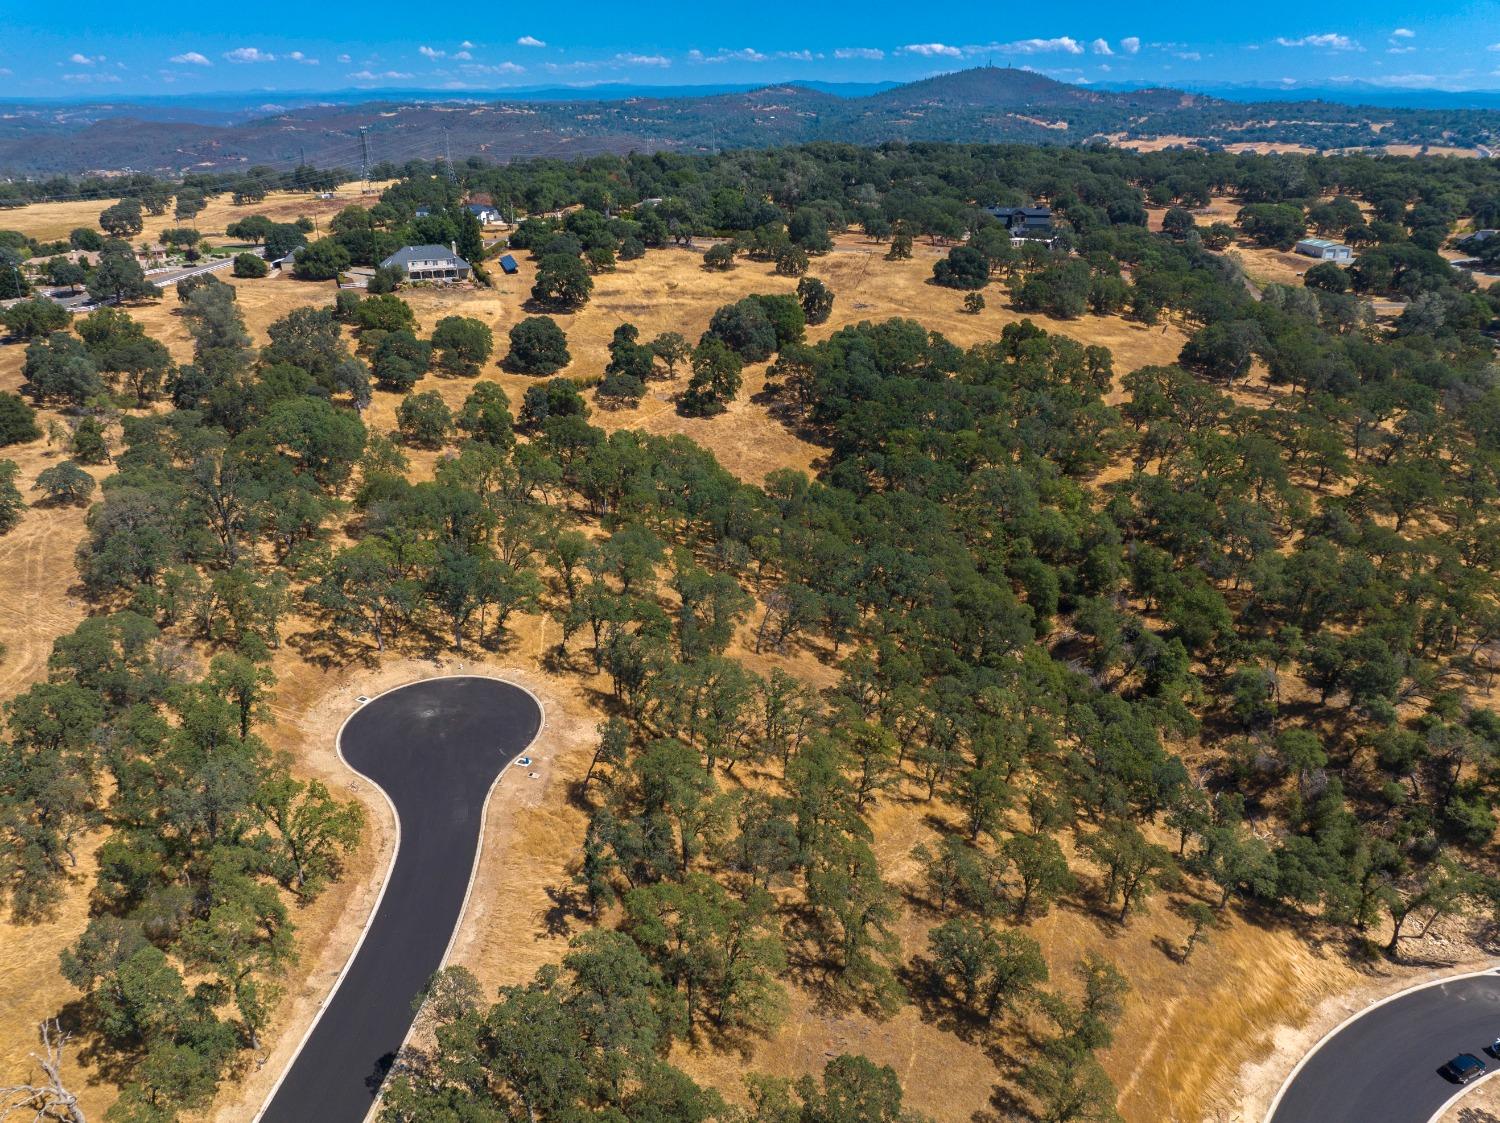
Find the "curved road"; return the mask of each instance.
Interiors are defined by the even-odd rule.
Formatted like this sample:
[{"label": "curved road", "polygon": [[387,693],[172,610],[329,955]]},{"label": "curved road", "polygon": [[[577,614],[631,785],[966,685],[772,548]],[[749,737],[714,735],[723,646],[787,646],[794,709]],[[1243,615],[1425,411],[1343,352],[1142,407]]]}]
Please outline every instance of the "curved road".
[{"label": "curved road", "polygon": [[1456,979],[1409,992],[1365,1012],[1320,1045],[1293,1076],[1267,1123],[1426,1123],[1461,1088],[1439,1074],[1438,1069],[1459,1052],[1474,1053],[1493,1070],[1499,1063],[1481,1050],[1500,1036],[1500,973],[1493,972]]},{"label": "curved road", "polygon": [[526,690],[498,680],[468,676],[427,680],[395,689],[372,700],[348,720],[339,735],[338,749],[345,762],[384,790],[398,815],[398,851],[372,920],[342,978],[257,1119],[265,1123],[362,1123],[369,1111],[381,1083],[413,1020],[412,1001],[442,963],[463,908],[478,851],[484,804],[499,773],[534,740],[543,722],[540,706]]}]

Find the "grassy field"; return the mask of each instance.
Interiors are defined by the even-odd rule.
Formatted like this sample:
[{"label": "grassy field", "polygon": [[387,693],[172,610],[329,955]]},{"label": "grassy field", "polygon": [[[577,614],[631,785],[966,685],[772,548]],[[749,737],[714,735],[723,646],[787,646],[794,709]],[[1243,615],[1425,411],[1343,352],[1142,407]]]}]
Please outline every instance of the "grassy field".
[{"label": "grassy field", "polygon": [[[362,181],[344,184],[333,192],[333,198],[324,200],[308,193],[274,192],[258,203],[236,206],[226,194],[209,199],[207,207],[191,220],[179,221],[169,211],[161,216],[146,216],[143,233],[132,241],[152,240],[166,228],[188,225],[206,234],[222,233],[226,225],[251,214],[262,214],[277,221],[290,222],[304,215],[322,225],[341,209],[364,198],[364,185]],[[99,212],[118,200],[76,200],[40,203],[0,211],[0,229],[15,230],[42,241],[65,239],[73,229],[81,226],[96,229]],[[376,184],[366,202],[373,203],[383,185]]]},{"label": "grassy field", "polygon": [[[567,792],[587,763],[604,682],[549,670],[545,654],[557,639],[556,625],[533,616],[517,622],[507,650],[478,658],[404,647],[377,661],[328,666],[301,620],[289,620],[273,665],[280,682],[269,740],[294,755],[299,769],[365,801],[371,824],[343,882],[297,916],[300,955],[261,1054],[224,1090],[209,1117],[237,1123],[254,1113],[357,939],[388,861],[392,835],[383,800],[339,765],[333,736],[358,695],[456,669],[508,675],[537,691],[548,712],[534,780],[514,771],[498,789],[472,903],[454,952],[488,986],[518,982],[561,955],[578,922],[562,905],[586,820]],[[1166,894],[1123,930],[1068,902],[1033,927],[1060,981],[1080,951],[1101,949],[1129,975],[1134,989],[1108,1067],[1121,1088],[1121,1111],[1129,1121],[1253,1119],[1301,1041],[1330,1015],[1323,1003],[1393,985],[1404,976],[1392,967],[1368,976],[1352,968],[1336,948],[1312,948],[1293,931],[1232,921],[1183,966],[1175,958],[1188,927]],[[958,1039],[910,1005],[888,1022],[819,1007],[810,993],[795,991],[783,1031],[742,1053],[679,1052],[678,1063],[736,1097],[747,1069],[793,1074],[820,1069],[829,1053],[855,1050],[896,1068],[907,1085],[910,1106],[944,1123],[1000,1118],[990,1096],[1010,1060]],[[574,375],[599,373],[615,326],[632,321],[646,338],[668,329],[696,338],[717,306],[749,293],[790,291],[796,283],[762,264],[742,263],[727,273],[706,273],[696,252],[663,249],[597,278],[593,301],[578,314],[558,317],[568,334]],[[85,529],[81,510],[32,509],[0,545],[0,630],[10,651],[0,669],[0,697],[8,697],[44,675],[50,643],[81,620],[87,608],[74,587],[73,555]],[[1004,324],[1020,319],[994,287],[981,315],[961,312],[961,294],[929,284],[932,262],[944,250],[919,244],[911,262],[884,262],[884,248],[848,236],[812,267],[838,294],[832,320],[809,333],[817,340],[849,323],[907,315],[965,345],[996,337]],[[681,383],[656,382],[637,409],[594,414],[597,424],[690,435],[744,479],[757,481],[775,467],[814,468],[820,451],[782,426],[755,397],[765,375],[763,364],[747,370],[744,390],[727,414],[713,419],[682,419],[670,399]],[[24,1069],[34,1023],[74,997],[56,971],[57,953],[83,929],[91,870],[85,856],[75,890],[54,922],[23,929],[0,923],[0,1079]],[[496,331],[498,360],[530,286],[530,262],[494,290],[420,289],[406,294],[426,331],[447,314],[476,315]],[[1148,328],[1113,317],[1056,322],[1033,316],[1048,329],[1112,349],[1117,376],[1142,365],[1174,361],[1185,336],[1176,324]],[[873,821],[883,868],[894,884],[908,887],[916,875],[908,851],[935,832],[914,787],[881,802]],[[279,278],[233,282],[253,335],[294,307],[331,303],[334,288]],[[731,652],[762,673],[777,664],[821,686],[835,674],[816,649],[789,656],[753,656],[743,634]],[[171,293],[163,301],[131,310],[181,361],[190,351]],[[922,949],[933,917],[911,904],[897,930],[907,955]],[[25,488],[60,452],[39,443],[5,451],[20,463]],[[393,429],[398,396],[377,392],[365,420],[375,431]],[[0,389],[19,385],[23,348],[0,346]],[[422,384],[457,406],[475,380],[428,377]],[[482,376],[502,382],[516,406],[530,379],[499,372],[492,362]],[[112,1089],[95,1083],[86,1089],[84,1107],[97,1118],[111,1100]],[[429,473],[436,453],[413,454],[414,472]]]}]

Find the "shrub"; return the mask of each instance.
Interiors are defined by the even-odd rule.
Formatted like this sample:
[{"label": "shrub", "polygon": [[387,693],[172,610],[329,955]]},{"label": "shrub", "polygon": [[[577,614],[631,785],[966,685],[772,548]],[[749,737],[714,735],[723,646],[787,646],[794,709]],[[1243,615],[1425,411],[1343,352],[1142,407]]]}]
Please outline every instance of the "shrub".
[{"label": "shrub", "polygon": [[472,440],[503,449],[508,449],[514,445],[514,422],[510,411],[508,398],[501,386],[491,381],[478,381],[464,402],[454,424]]},{"label": "shrub", "polygon": [[1304,277],[1305,287],[1313,288],[1335,293],[1343,293],[1349,291],[1350,285],[1348,276],[1342,268],[1332,262],[1322,262],[1309,268]]},{"label": "shrub", "polygon": [[519,373],[538,376],[550,375],[566,366],[571,358],[563,329],[549,316],[535,316],[522,319],[509,330],[509,350],[504,363],[506,369]]},{"label": "shrub", "polygon": [[797,245],[786,245],[777,249],[774,256],[776,274],[784,276],[802,276],[811,265],[807,251]]},{"label": "shrub", "polygon": [[733,244],[725,242],[710,247],[703,255],[703,263],[705,268],[716,271],[727,271],[733,267],[735,254]]},{"label": "shrub", "polygon": [[102,424],[95,417],[84,417],[74,432],[71,447],[72,456],[79,464],[101,464],[109,461],[109,454]]},{"label": "shrub", "polygon": [[723,412],[738,392],[742,381],[742,364],[738,355],[718,337],[706,336],[693,353],[692,362],[693,374],[679,401],[679,410],[687,416],[709,416]]},{"label": "shrub", "polygon": [[524,396],[517,427],[523,432],[532,433],[540,431],[547,421],[554,418],[571,417],[588,418],[589,408],[577,386],[572,380],[565,378],[556,378],[529,386]]},{"label": "shrub", "polygon": [[608,372],[596,387],[596,395],[601,403],[612,408],[620,408],[637,405],[644,396],[645,384],[641,378],[623,371]]},{"label": "shrub", "polygon": [[367,285],[367,292],[373,295],[392,293],[396,291],[406,279],[404,271],[396,266],[381,266],[376,268]]},{"label": "shrub", "polygon": [[269,272],[269,264],[261,257],[253,253],[245,252],[236,255],[233,260],[232,271],[233,275],[238,278],[252,279],[266,277]]},{"label": "shrub", "polygon": [[374,349],[372,361],[373,371],[377,384],[383,389],[400,392],[407,391],[425,375],[431,361],[432,345],[418,338],[409,330],[397,330],[385,335]]},{"label": "shrub", "polygon": [[437,365],[440,370],[453,375],[475,375],[493,351],[493,333],[487,325],[472,317],[448,316],[437,322],[432,338],[432,344],[437,353]]},{"label": "shrub", "polygon": [[946,258],[935,263],[933,273],[935,283],[947,287],[961,289],[981,289],[988,283],[990,274],[990,261],[983,252],[971,246],[961,245],[953,247]]},{"label": "shrub", "polygon": [[376,294],[361,301],[353,311],[351,321],[356,328],[362,330],[381,330],[385,331],[412,330],[415,325],[415,317],[409,305],[397,296],[388,294]]},{"label": "shrub", "polygon": [[532,298],[542,305],[564,310],[575,310],[586,304],[592,291],[593,283],[588,271],[577,255],[563,252],[548,252],[541,259],[531,293]]},{"label": "shrub", "polygon": [[826,322],[831,314],[834,303],[834,294],[823,281],[817,278],[804,276],[798,281],[797,294],[807,324],[817,325]]},{"label": "shrub", "polygon": [[71,315],[66,308],[50,299],[39,297],[28,300],[23,300],[0,312],[0,316],[11,335],[24,341],[40,338],[65,328],[71,320]]},{"label": "shrub", "polygon": [[294,262],[294,274],[297,279],[318,281],[335,279],[352,262],[349,253],[341,244],[330,236],[300,247],[296,252]]},{"label": "shrub", "polygon": [[34,409],[18,395],[11,393],[0,393],[0,447],[37,440],[43,435],[40,429],[36,424]]},{"label": "shrub", "polygon": [[805,336],[806,318],[798,298],[790,294],[755,294],[747,299],[759,305],[775,333],[777,351],[789,345],[802,342]]},{"label": "shrub", "polygon": [[402,400],[397,410],[398,429],[406,443],[419,447],[436,448],[443,444],[453,426],[453,415],[437,391],[427,391],[410,395]]},{"label": "shrub", "polygon": [[747,298],[734,304],[722,306],[714,313],[705,336],[716,338],[737,354],[741,360],[748,362],[762,361],[770,357],[777,347],[777,334],[760,302]]},{"label": "shrub", "polygon": [[65,460],[39,473],[33,490],[45,491],[44,501],[49,503],[82,505],[87,502],[95,487],[94,479],[72,460]]}]

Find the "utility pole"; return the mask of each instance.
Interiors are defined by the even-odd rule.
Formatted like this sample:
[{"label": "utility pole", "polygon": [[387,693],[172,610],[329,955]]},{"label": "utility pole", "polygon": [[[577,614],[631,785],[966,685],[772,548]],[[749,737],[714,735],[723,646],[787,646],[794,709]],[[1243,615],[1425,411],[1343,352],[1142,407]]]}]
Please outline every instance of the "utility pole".
[{"label": "utility pole", "polygon": [[367,126],[361,126],[359,130],[362,150],[362,176],[364,183],[364,190],[367,195],[370,191],[369,168],[370,168],[368,138],[368,131]]}]

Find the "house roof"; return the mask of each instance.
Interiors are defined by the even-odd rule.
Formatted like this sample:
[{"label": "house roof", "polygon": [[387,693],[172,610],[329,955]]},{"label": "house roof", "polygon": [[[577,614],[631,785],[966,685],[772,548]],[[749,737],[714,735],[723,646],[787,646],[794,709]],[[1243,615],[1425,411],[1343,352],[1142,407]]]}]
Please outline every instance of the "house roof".
[{"label": "house roof", "polygon": [[514,257],[510,253],[500,257],[499,263],[503,271],[508,274],[518,273],[519,267]]},{"label": "house roof", "polygon": [[1329,239],[1317,238],[1305,238],[1296,243],[1300,246],[1308,246],[1320,249],[1350,249],[1347,245]]},{"label": "house roof", "polygon": [[441,261],[451,264],[468,268],[469,264],[447,247],[434,244],[404,247],[381,262],[382,267],[399,266],[405,267],[415,261]]},{"label": "house roof", "polygon": [[486,212],[498,212],[496,207],[488,203],[468,203],[467,210],[474,214],[478,214]]}]

